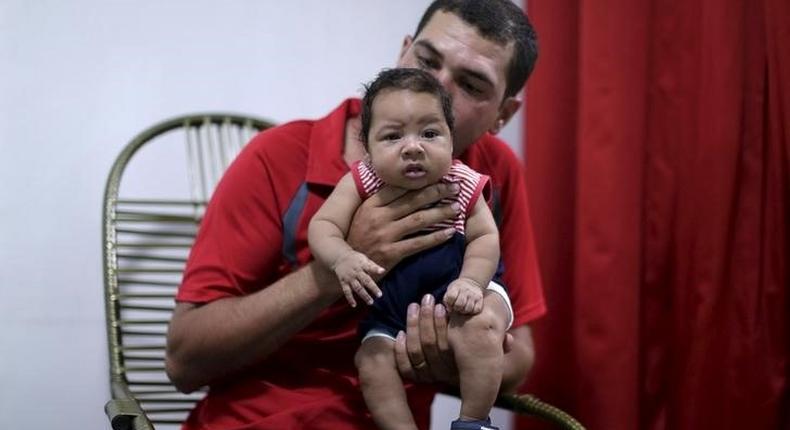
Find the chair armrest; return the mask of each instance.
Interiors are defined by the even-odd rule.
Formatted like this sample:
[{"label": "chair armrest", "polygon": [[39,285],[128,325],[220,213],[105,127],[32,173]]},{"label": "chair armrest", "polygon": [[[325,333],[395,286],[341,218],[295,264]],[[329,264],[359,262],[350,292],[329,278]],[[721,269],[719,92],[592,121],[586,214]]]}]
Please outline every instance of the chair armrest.
[{"label": "chair armrest", "polygon": [[[500,394],[497,399],[494,406],[511,411],[517,414],[531,416],[547,421],[564,430],[587,430],[580,423],[567,413],[556,407],[542,401],[531,395],[527,394],[506,395]],[[460,398],[460,391],[454,387],[446,387],[441,391],[445,394]]]},{"label": "chair armrest", "polygon": [[147,418],[135,399],[112,399],[105,406],[105,411],[110,421],[113,430],[154,430],[153,426]]},{"label": "chair armrest", "polygon": [[567,413],[556,407],[544,402],[529,394],[517,394],[515,395],[500,395],[496,401],[495,406],[509,410],[519,414],[534,416],[550,422],[565,430],[585,430],[585,427]]},{"label": "chair armrest", "polygon": [[116,380],[111,382],[113,397],[105,406],[105,412],[109,419],[113,430],[154,430],[153,425],[147,417],[137,401],[129,392],[124,382]]}]

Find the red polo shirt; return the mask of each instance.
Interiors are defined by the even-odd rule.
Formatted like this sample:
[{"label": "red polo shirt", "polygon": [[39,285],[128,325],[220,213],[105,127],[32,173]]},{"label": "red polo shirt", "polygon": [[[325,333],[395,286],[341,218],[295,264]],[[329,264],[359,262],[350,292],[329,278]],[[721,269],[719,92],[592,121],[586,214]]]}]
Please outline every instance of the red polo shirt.
[{"label": "red polo shirt", "polygon": [[[342,157],[346,119],[359,114],[359,100],[349,99],[326,117],[316,121],[296,121],[267,130],[254,137],[228,169],[213,195],[191,253],[176,301],[203,303],[227,297],[245,295],[263,288],[312,259],[307,242],[307,224],[338,181],[349,170]],[[228,382],[214,385],[192,413],[184,428],[345,430],[374,428],[359,389],[353,357],[358,345],[356,330],[362,308],[353,309],[341,299],[254,369]],[[502,203],[493,210],[501,222],[502,255],[506,266],[505,280],[515,311],[514,326],[522,325],[542,315],[545,311],[527,206],[526,191],[521,163],[502,141],[487,135],[469,149],[461,159],[477,171],[491,176],[495,201]],[[412,409],[419,427],[427,429],[433,387],[422,385],[407,388]]]}]

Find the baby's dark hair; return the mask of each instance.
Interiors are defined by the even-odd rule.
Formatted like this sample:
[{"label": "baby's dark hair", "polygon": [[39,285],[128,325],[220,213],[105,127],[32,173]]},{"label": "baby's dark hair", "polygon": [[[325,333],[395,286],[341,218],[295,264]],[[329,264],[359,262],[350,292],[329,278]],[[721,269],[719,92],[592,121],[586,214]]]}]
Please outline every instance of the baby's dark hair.
[{"label": "baby's dark hair", "polygon": [[367,146],[372,118],[372,106],[375,99],[382,90],[407,90],[419,93],[428,93],[434,95],[440,103],[448,128],[452,134],[454,127],[454,119],[452,111],[452,101],[451,97],[437,80],[430,74],[422,70],[413,68],[384,69],[373,81],[365,86],[365,93],[362,100],[361,115],[361,127],[359,135],[360,140]]}]

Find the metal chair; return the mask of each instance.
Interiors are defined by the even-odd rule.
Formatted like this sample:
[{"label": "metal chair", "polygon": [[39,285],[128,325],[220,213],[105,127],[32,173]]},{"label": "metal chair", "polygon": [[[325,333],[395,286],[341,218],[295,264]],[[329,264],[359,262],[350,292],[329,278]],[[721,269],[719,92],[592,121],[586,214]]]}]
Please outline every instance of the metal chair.
[{"label": "metal chair", "polygon": [[[159,123],[142,132],[126,146],[113,164],[106,186],[103,212],[103,263],[108,343],[109,348],[111,400],[104,406],[113,430],[129,429],[178,428],[205,391],[185,395],[177,391],[165,374],[164,362],[166,330],[174,305],[173,298],[180,282],[185,263],[207,203],[221,175],[243,146],[257,131],[273,126],[270,122],[252,117],[230,114],[209,113],[182,116]],[[500,396],[497,405],[516,412],[536,416],[557,424],[560,428],[576,430],[584,428],[567,414],[528,395]],[[161,175],[150,175],[151,167],[168,172],[170,180],[161,183]]]}]

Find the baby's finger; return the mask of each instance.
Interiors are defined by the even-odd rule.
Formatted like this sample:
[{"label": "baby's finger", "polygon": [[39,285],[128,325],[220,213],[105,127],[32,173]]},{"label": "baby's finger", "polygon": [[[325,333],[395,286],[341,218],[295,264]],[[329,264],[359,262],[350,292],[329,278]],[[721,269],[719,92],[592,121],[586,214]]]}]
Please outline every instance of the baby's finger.
[{"label": "baby's finger", "polygon": [[474,309],[476,305],[476,301],[474,297],[470,296],[465,305],[463,313],[466,314],[473,314]]},{"label": "baby's finger", "polygon": [[364,270],[368,273],[379,274],[379,275],[385,272],[385,269],[374,262],[372,260],[368,259],[364,266]]},{"label": "baby's finger", "polygon": [[347,283],[344,282],[340,284],[344,295],[347,301],[350,305],[352,307],[356,307],[356,302],[354,299],[353,294],[351,289]]},{"label": "baby's finger", "polygon": [[382,296],[382,292],[378,286],[369,275],[365,274],[360,278],[362,283],[364,288],[365,288],[374,296],[378,298]]},{"label": "baby's finger", "polygon": [[482,299],[475,301],[475,305],[472,313],[474,314],[478,314],[481,312],[482,312],[483,307],[483,303],[484,303]]},{"label": "baby's finger", "polygon": [[353,290],[359,298],[369,305],[373,303],[373,300],[366,290],[362,286],[358,279],[354,279],[352,282],[352,288]]},{"label": "baby's finger", "polygon": [[458,312],[463,313],[467,300],[467,296],[463,294],[459,294],[453,306],[453,310]]},{"label": "baby's finger", "polygon": [[448,289],[443,299],[444,304],[447,309],[453,309],[453,307],[457,298],[457,294],[458,294],[456,290],[450,290]]}]

